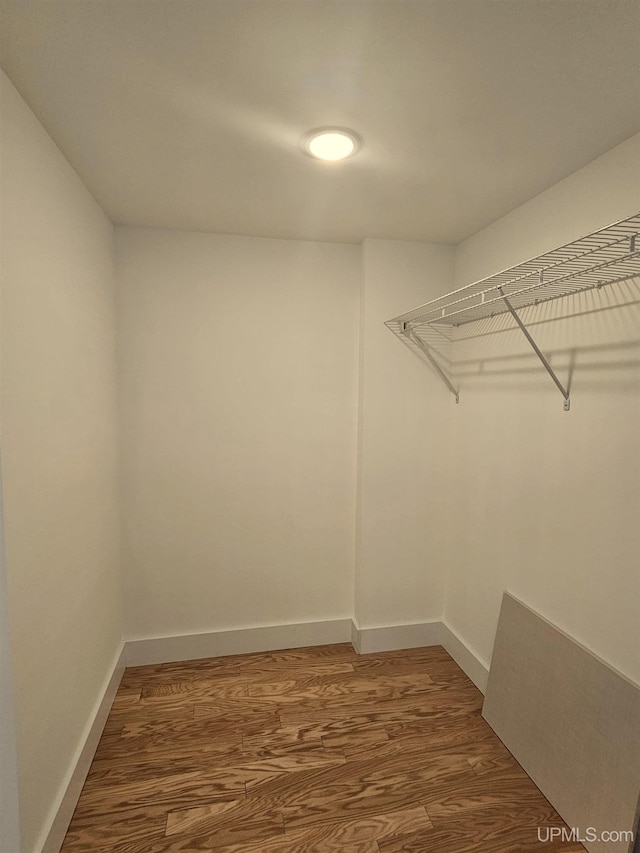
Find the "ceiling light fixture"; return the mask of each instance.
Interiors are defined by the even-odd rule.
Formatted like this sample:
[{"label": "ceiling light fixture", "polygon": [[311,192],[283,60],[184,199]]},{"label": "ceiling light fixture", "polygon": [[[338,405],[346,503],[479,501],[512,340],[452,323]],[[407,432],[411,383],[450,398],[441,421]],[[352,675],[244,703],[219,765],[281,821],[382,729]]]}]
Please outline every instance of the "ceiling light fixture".
[{"label": "ceiling light fixture", "polygon": [[339,161],[353,156],[362,146],[362,139],[353,131],[345,128],[335,127],[325,127],[310,131],[304,136],[302,147],[306,153],[315,158],[327,161]]}]

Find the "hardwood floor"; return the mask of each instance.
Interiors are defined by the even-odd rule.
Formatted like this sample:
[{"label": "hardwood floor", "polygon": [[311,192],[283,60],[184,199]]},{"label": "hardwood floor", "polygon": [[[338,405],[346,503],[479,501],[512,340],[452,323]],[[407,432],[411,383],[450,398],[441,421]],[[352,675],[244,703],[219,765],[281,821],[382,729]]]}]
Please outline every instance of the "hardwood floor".
[{"label": "hardwood floor", "polygon": [[566,826],[481,717],[482,696],[440,646],[359,656],[347,644],[126,669],[125,673],[67,835],[61,853],[334,853],[534,853],[576,853],[585,849],[578,843],[545,841],[548,827]]}]

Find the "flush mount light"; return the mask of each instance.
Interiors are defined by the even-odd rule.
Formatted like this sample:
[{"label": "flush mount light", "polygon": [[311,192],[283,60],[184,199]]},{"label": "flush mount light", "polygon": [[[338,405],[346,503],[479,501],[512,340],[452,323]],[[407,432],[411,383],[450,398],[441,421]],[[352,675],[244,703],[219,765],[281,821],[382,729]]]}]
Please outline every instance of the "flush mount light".
[{"label": "flush mount light", "polygon": [[302,142],[303,150],[312,157],[327,161],[339,161],[353,156],[362,146],[362,142],[359,136],[353,131],[345,128],[335,127],[326,127],[313,130],[306,134]]}]

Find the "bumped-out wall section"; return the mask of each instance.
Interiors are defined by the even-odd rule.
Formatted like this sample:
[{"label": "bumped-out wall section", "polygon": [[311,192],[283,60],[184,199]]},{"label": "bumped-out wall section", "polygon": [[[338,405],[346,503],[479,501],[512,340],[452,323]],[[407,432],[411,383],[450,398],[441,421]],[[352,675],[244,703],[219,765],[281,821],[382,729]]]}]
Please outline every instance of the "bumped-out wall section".
[{"label": "bumped-out wall section", "polygon": [[[439,379],[391,334],[383,323],[406,307],[418,305],[452,289],[454,251],[452,246],[369,239],[363,244],[362,259],[360,382],[359,393],[359,450],[357,539],[355,587],[355,619],[360,628],[433,623],[441,619],[443,588],[443,551],[446,547],[448,522],[443,513],[442,493],[446,485],[447,421],[451,400],[440,392]],[[425,642],[435,640],[425,630]]]},{"label": "bumped-out wall section", "polygon": [[395,626],[416,626],[412,633],[396,634],[397,642],[436,642],[444,579],[440,549],[448,537],[441,499],[446,479],[446,414],[451,402],[437,393],[438,381],[384,328],[384,321],[402,304],[425,300],[452,287],[453,247],[368,239],[362,247],[118,227],[116,234],[126,619],[127,639],[158,638],[155,646],[136,644],[140,654],[180,654],[167,638],[195,633],[189,648],[227,648],[238,639],[237,629],[336,622],[335,639],[346,639],[341,622],[354,616],[365,647],[394,640],[378,631]]}]

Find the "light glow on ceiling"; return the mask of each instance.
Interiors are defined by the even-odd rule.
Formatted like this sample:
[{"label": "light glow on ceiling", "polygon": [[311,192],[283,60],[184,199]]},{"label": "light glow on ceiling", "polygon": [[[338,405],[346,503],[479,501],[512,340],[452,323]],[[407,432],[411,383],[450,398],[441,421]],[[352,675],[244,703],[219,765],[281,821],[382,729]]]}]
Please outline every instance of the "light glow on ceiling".
[{"label": "light glow on ceiling", "polygon": [[303,140],[303,150],[314,158],[333,162],[343,160],[352,156],[362,147],[362,142],[359,136],[353,131],[345,128],[333,127],[315,129],[306,134]]}]

